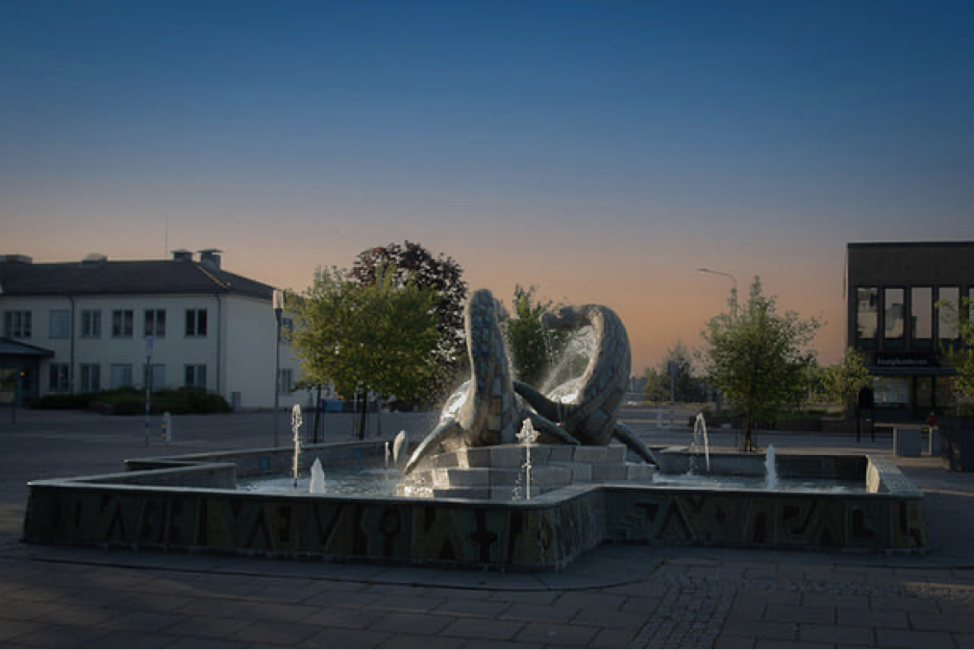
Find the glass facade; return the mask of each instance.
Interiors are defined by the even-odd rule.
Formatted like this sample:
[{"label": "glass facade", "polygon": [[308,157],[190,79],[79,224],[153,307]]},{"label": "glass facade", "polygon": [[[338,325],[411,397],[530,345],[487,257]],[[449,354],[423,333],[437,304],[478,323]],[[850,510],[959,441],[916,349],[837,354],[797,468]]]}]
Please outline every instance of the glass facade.
[{"label": "glass facade", "polygon": [[885,288],[884,295],[884,338],[888,348],[902,348],[905,329],[905,301],[904,296],[905,292],[903,288]]},{"label": "glass facade", "polygon": [[920,349],[928,349],[932,348],[933,328],[933,295],[931,287],[913,287],[911,291],[910,303],[911,323],[911,337],[914,347]]},{"label": "glass facade", "polygon": [[856,320],[858,341],[865,347],[875,347],[878,330],[879,289],[875,287],[858,287],[857,292],[857,305]]},{"label": "glass facade", "polygon": [[874,387],[875,417],[883,420],[925,422],[930,413],[947,415],[960,405],[955,389],[957,370],[946,351],[958,345],[961,332],[958,324],[974,317],[974,300],[969,306],[966,301],[974,298],[974,241],[959,242],[899,242],[849,244],[846,261],[847,299],[847,345],[862,353]]},{"label": "glass facade", "polygon": [[939,315],[938,324],[938,335],[941,340],[953,340],[957,338],[958,332],[952,317],[958,313],[959,303],[959,287],[941,287],[939,290],[939,300],[938,311]]}]

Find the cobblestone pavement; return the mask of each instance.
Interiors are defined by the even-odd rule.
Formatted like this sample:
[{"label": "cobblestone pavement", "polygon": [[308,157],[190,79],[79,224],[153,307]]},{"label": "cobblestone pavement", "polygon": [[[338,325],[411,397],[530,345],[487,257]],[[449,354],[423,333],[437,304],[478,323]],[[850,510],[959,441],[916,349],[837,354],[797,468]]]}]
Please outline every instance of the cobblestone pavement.
[{"label": "cobblestone pavement", "polygon": [[[142,419],[25,412],[14,426],[0,418],[0,635],[0,647],[579,647],[602,648],[635,647],[974,647],[974,477],[942,470],[938,458],[892,458],[925,493],[932,548],[927,556],[892,556],[758,551],[739,549],[602,545],[558,573],[522,574],[412,567],[320,563],[28,545],[18,542],[29,480],[116,471],[124,458],[161,453],[156,440],[145,450]],[[259,445],[271,429],[267,413],[177,420],[170,453]],[[890,438],[766,433],[758,441],[781,449],[890,454]],[[632,410],[626,419],[651,444],[686,442],[687,427],[655,428],[656,412]],[[428,425],[426,413],[382,422],[385,431]],[[346,423],[335,416],[326,427],[326,439],[347,435]],[[733,444],[733,432],[714,431],[713,445]]]}]

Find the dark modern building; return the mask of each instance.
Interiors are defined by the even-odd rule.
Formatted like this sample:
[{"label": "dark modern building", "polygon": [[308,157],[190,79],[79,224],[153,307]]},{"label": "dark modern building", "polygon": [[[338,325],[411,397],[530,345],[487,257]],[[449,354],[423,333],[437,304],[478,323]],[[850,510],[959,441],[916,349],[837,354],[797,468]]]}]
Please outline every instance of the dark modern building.
[{"label": "dark modern building", "polygon": [[974,242],[849,243],[847,247],[846,275],[847,291],[847,345],[863,353],[874,381],[873,390],[876,412],[893,419],[925,419],[931,411],[938,413],[954,407],[953,376],[957,373],[945,360],[941,344],[956,341],[958,334],[950,319],[945,319],[937,303],[960,305],[962,297],[974,298]]}]

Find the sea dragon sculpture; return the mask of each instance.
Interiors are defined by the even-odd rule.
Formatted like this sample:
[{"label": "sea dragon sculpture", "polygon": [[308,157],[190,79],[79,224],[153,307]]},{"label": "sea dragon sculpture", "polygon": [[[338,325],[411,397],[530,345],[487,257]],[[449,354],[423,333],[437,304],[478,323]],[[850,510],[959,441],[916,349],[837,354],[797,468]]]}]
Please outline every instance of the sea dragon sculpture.
[{"label": "sea dragon sculpture", "polygon": [[618,411],[628,387],[631,367],[630,347],[627,333],[621,320],[615,312],[605,306],[589,304],[578,306],[570,306],[542,315],[542,325],[550,329],[574,331],[590,325],[595,333],[595,348],[582,375],[558,386],[546,394],[523,382],[514,382],[514,388],[541,416],[558,424],[575,439],[584,445],[605,445],[615,438],[651,464],[660,465],[655,455],[631,430],[618,420]]},{"label": "sea dragon sculpture", "polygon": [[488,290],[478,290],[471,297],[465,309],[465,325],[468,355],[471,368],[471,378],[452,394],[442,411],[438,425],[418,446],[404,467],[404,473],[408,474],[427,456],[439,450],[448,451],[460,448],[514,443],[516,434],[526,417],[542,435],[541,442],[554,440],[571,444],[579,444],[567,432],[538,414],[522,408],[515,393],[503,336],[499,324],[501,307]]}]

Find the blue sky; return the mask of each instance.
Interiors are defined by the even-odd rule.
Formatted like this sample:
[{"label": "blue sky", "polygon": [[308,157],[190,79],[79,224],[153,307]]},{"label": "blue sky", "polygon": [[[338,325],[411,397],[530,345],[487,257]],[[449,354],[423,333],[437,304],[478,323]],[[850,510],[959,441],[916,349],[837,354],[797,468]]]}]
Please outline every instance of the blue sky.
[{"label": "blue sky", "polygon": [[160,258],[174,248],[221,248],[227,268],[273,284],[303,290],[320,266],[349,266],[364,248],[407,239],[454,258],[466,270],[471,289],[486,287],[508,300],[517,282],[555,301],[606,303],[621,313],[633,339],[635,369],[656,364],[677,339],[693,347],[706,320],[723,306],[730,282],[694,271],[703,265],[731,273],[743,291],[756,274],[783,307],[826,320],[816,345],[824,361],[836,360],[844,343],[842,277],[845,244],[854,241],[974,239],[974,2],[368,2],[56,2],[0,1],[0,252],[29,254],[37,261],[65,261],[98,251],[114,259]]}]

